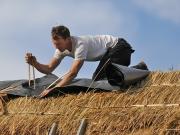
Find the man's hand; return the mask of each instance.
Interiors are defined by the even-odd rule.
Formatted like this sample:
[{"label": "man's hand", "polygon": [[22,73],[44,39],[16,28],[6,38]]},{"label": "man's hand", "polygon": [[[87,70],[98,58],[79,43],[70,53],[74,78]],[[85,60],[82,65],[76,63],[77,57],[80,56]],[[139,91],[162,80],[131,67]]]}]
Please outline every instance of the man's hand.
[{"label": "man's hand", "polygon": [[60,64],[60,60],[57,59],[53,57],[49,63],[47,64],[42,64],[37,61],[35,56],[32,55],[32,53],[26,53],[25,58],[26,63],[27,63],[33,66],[40,72],[45,74],[49,74],[52,73],[53,70]]},{"label": "man's hand", "polygon": [[33,53],[26,53],[25,58],[26,63],[31,64],[29,65],[34,65],[36,61],[36,57],[31,54]]},{"label": "man's hand", "polygon": [[44,97],[50,93],[55,87],[49,89],[45,89],[40,95],[39,94],[40,98]]},{"label": "man's hand", "polygon": [[45,90],[38,96],[43,97],[44,97],[50,93],[48,92],[51,92],[54,88],[58,87],[62,87],[66,85],[70,82],[75,78],[78,72],[82,66],[84,62],[84,60],[75,60],[72,65],[70,70],[63,78],[55,87]]}]

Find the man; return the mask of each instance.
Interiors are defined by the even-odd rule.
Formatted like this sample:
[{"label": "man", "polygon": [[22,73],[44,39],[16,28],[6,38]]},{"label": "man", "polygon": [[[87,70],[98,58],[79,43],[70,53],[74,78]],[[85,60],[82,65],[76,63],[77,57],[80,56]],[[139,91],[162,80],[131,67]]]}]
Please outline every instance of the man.
[{"label": "man", "polygon": [[[74,58],[74,60],[68,72],[63,78],[60,82],[57,83],[55,87],[62,87],[68,84],[69,83],[76,77],[84,62],[85,61],[97,61],[101,60],[94,74],[93,75],[93,79],[95,80],[99,80],[105,78],[105,76],[106,78],[103,66],[104,67],[108,60],[111,60],[112,62],[127,66],[129,66],[131,57],[131,53],[135,52],[134,51],[128,43],[123,39],[116,37],[115,37],[108,35],[86,36],[81,36],[79,37],[75,36],[71,36],[68,28],[64,26],[54,26],[51,31],[52,41],[55,48],[56,49],[53,57],[49,63],[50,64],[42,64],[37,61],[35,56],[31,56],[33,55],[31,53],[27,53],[25,57],[27,63],[31,64],[32,65],[40,72],[45,74],[49,74],[59,65],[61,61],[65,56],[69,56]],[[53,88],[43,91],[40,96],[42,97],[46,95],[51,91],[53,90]]]}]

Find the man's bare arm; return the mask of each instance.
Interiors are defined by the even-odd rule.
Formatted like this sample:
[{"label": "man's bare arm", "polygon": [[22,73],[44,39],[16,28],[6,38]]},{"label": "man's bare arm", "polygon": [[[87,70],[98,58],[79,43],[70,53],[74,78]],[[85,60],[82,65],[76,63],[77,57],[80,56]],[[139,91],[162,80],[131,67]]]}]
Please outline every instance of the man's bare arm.
[{"label": "man's bare arm", "polygon": [[45,74],[49,74],[53,72],[56,67],[60,64],[60,61],[58,59],[54,58],[52,58],[50,62],[48,63],[50,64],[44,65],[46,64],[42,64],[36,61],[34,64],[35,68],[40,72]]},{"label": "man's bare arm", "polygon": [[[70,70],[64,77],[55,87],[62,87],[68,84],[73,80],[71,79],[74,79],[77,75],[84,62],[84,60],[75,60],[72,65]],[[45,96],[51,91],[55,88],[53,87],[54,88],[47,89],[40,94],[40,97],[44,97]]]},{"label": "man's bare arm", "polygon": [[45,74],[49,74],[60,64],[60,60],[56,59],[57,58],[52,58],[49,63],[50,64],[42,64],[37,61],[35,56],[31,56],[33,55],[30,53],[26,53],[25,59],[27,63],[28,63],[32,65],[40,72]]},{"label": "man's bare arm", "polygon": [[72,65],[69,71],[63,78],[56,86],[57,87],[62,87],[66,85],[72,81],[77,75],[82,66],[84,62],[84,60],[75,60]]}]

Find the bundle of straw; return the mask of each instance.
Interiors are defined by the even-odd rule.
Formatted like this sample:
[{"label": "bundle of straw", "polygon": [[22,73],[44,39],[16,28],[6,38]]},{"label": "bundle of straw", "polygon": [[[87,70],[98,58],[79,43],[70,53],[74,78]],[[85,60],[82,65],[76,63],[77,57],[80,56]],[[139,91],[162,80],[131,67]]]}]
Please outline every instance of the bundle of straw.
[{"label": "bundle of straw", "polygon": [[92,92],[75,94],[71,95],[69,94],[64,96],[39,99],[24,97],[13,99],[6,103],[6,115],[0,115],[0,127],[1,135],[22,134],[37,134],[42,135],[48,133],[53,123],[57,123],[57,128],[56,133],[66,135],[73,134],[77,134],[80,125],[80,121],[85,118],[88,119],[88,123],[85,134],[90,135],[108,134],[117,135],[126,135],[135,134],[133,135],[145,134],[149,135],[154,134],[165,135],[178,134],[180,127],[180,106],[179,108],[180,100],[180,72],[153,72],[147,79],[137,86],[131,87],[124,93],[117,91],[103,93],[103,92],[96,93]]}]

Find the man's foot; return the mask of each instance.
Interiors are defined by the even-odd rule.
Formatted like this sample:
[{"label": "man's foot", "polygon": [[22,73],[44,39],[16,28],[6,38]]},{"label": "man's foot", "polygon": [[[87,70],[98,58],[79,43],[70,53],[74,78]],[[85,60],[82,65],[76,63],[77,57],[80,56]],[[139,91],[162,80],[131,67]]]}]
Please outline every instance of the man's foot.
[{"label": "man's foot", "polygon": [[145,70],[149,70],[145,62],[143,61],[141,61],[141,62],[134,66],[131,67],[133,68]]}]

